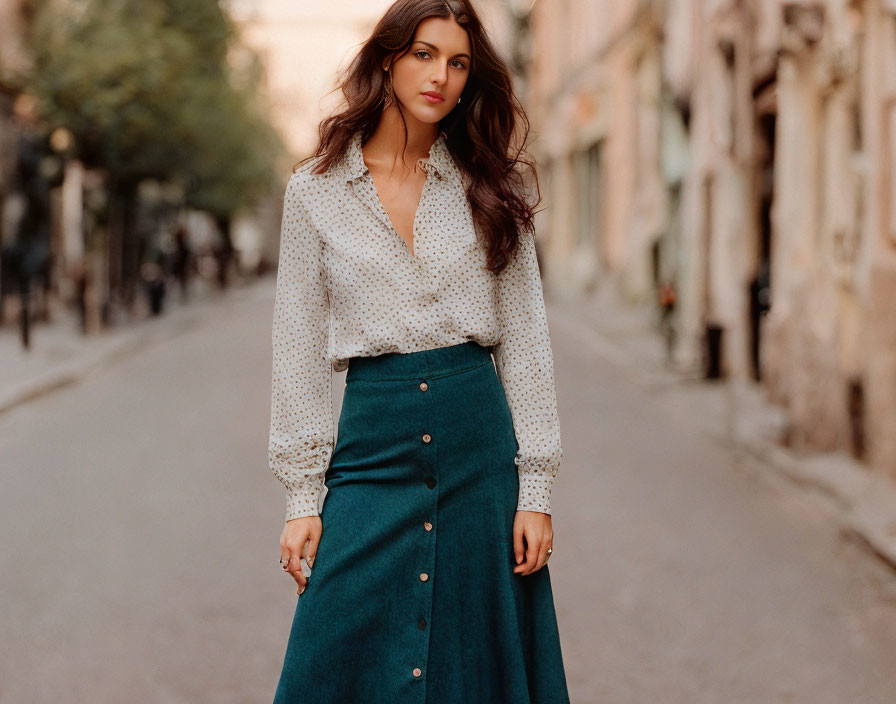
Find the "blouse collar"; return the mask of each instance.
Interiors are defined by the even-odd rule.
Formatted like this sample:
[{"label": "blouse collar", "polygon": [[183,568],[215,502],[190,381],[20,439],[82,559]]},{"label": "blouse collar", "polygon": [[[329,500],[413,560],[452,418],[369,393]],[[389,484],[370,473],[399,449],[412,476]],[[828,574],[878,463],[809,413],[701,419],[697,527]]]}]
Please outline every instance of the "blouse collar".
[{"label": "blouse collar", "polygon": [[[440,178],[447,176],[451,167],[452,159],[446,143],[446,135],[442,130],[431,147],[428,156],[417,159],[417,164],[426,170],[431,170]],[[360,177],[370,171],[364,161],[362,149],[362,131],[358,130],[353,135],[342,162],[342,176],[349,181]]]}]

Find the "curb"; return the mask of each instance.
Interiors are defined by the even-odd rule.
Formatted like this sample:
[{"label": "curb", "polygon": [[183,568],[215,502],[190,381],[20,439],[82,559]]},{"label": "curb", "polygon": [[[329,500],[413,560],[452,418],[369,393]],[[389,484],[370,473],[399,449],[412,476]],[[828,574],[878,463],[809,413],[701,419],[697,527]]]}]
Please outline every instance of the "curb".
[{"label": "curb", "polygon": [[737,446],[776,470],[798,485],[807,486],[821,492],[833,501],[836,515],[842,527],[859,539],[872,551],[891,566],[896,567],[896,483],[839,454],[818,454],[800,459],[781,447],[741,440]]},{"label": "curb", "polygon": [[81,360],[65,363],[37,377],[17,385],[7,392],[0,393],[0,415],[16,407],[61,389],[81,382],[94,372],[127,358],[151,345],[168,340],[195,327],[198,321],[194,320],[185,325],[182,321],[170,321],[173,325],[164,331],[154,330],[140,331],[116,343],[110,343],[110,347],[96,355]]},{"label": "curb", "polygon": [[236,285],[223,296],[194,301],[183,308],[177,308],[159,318],[141,320],[130,323],[134,329],[117,331],[122,339],[109,343],[107,348],[92,354],[85,354],[83,358],[59,364],[54,368],[0,393],[0,415],[28,402],[42,397],[63,388],[80,383],[93,373],[100,371],[153,345],[167,341],[200,326],[209,312],[221,304],[234,305],[247,295],[252,296],[254,285],[265,286],[265,280],[241,285]]}]

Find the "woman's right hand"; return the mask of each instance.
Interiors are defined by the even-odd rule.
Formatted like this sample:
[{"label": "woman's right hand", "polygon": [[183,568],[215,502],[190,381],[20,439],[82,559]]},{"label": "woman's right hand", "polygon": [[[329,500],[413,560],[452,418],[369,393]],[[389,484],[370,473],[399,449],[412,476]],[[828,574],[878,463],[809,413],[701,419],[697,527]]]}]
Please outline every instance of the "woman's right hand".
[{"label": "woman's right hand", "polygon": [[300,559],[304,556],[310,568],[313,564],[322,532],[322,523],[319,516],[306,516],[287,521],[280,537],[281,555],[281,564],[284,570],[292,575],[298,586],[297,592],[300,596],[307,586],[307,579],[302,572]]}]

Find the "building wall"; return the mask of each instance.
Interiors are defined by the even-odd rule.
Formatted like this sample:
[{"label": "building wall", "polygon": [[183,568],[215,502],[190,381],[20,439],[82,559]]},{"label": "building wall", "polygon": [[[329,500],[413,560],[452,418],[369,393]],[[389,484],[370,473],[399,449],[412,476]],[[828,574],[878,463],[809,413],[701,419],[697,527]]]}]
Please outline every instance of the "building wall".
[{"label": "building wall", "polygon": [[867,134],[864,164],[869,175],[863,198],[865,221],[856,257],[858,266],[857,286],[860,296],[867,302],[863,309],[862,328],[867,334],[861,347],[867,350],[865,372],[866,410],[869,447],[868,457],[874,467],[896,477],[896,376],[896,232],[896,71],[896,1],[868,0],[863,28],[869,39],[862,49],[863,134]]},{"label": "building wall", "polygon": [[667,209],[660,167],[662,114],[660,109],[661,61],[657,17],[644,2],[559,0],[535,3],[532,13],[532,62],[529,68],[531,91],[528,106],[537,138],[536,155],[546,174],[545,196],[550,213],[546,221],[550,257],[546,267],[550,284],[567,298],[591,294],[608,282],[629,299],[643,299],[653,295],[650,249],[665,229]]},{"label": "building wall", "polygon": [[[585,299],[609,288],[626,300],[649,300],[654,291],[653,266],[658,247],[659,279],[673,278],[677,288],[678,363],[703,364],[708,325],[723,329],[722,374],[739,380],[759,376],[771,398],[788,410],[793,447],[846,450],[866,459],[873,468],[896,474],[896,255],[896,0],[691,0],[661,1],[541,0],[532,11],[529,109],[539,138],[539,161],[548,166],[549,244],[547,271],[571,299]],[[768,266],[771,307],[766,316],[755,314],[756,286]]]}]

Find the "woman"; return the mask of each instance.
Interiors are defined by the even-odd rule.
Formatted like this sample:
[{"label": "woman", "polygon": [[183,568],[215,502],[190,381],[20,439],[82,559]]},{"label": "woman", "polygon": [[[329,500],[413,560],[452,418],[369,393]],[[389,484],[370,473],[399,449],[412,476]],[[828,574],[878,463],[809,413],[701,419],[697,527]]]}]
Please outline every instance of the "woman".
[{"label": "woman", "polygon": [[[270,467],[287,488],[286,524],[281,537],[281,565],[296,580],[299,595],[274,703],[567,703],[568,697],[547,562],[552,550],[550,492],[561,456],[552,356],[532,229],[533,208],[524,201],[519,155],[509,157],[512,132],[527,120],[513,94],[510,76],[467,0],[400,0],[390,7],[349,67],[342,88],[348,107],[322,122],[317,153],[293,172],[286,190],[274,316]],[[335,446],[330,371],[348,371]]]}]

